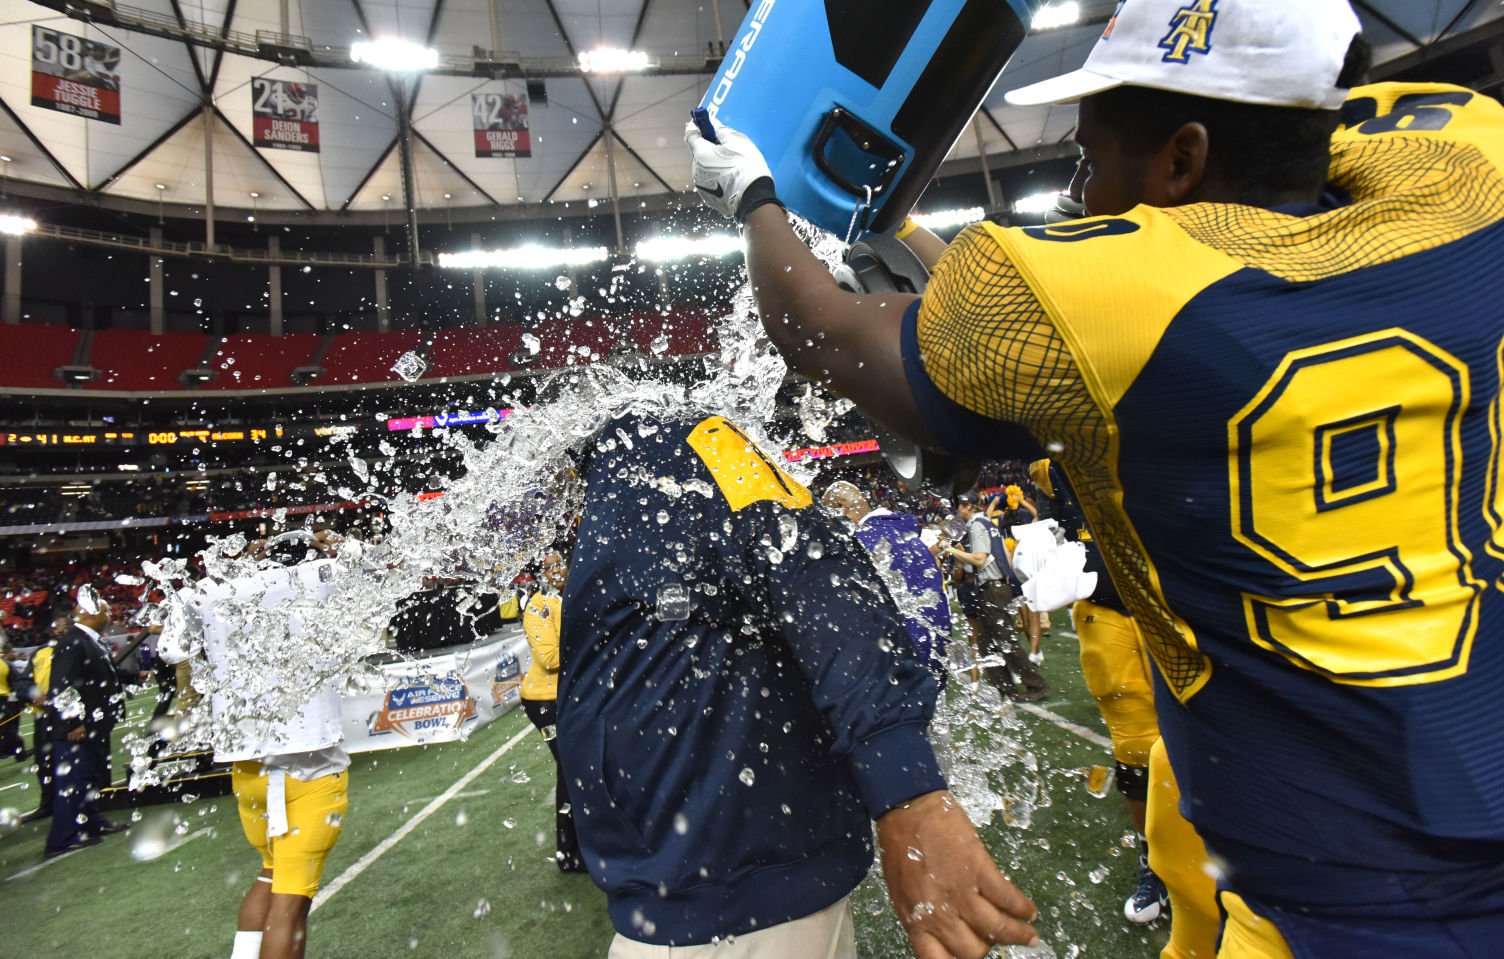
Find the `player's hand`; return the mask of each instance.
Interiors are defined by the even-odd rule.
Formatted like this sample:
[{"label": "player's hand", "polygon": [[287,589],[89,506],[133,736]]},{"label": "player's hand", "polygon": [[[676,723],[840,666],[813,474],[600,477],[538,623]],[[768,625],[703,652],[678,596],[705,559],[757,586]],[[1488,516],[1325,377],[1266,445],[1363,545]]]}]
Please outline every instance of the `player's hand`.
[{"label": "player's hand", "polygon": [[68,742],[73,743],[81,742],[85,739],[86,730],[85,726],[81,725],[71,730],[65,735]]},{"label": "player's hand", "polygon": [[735,217],[748,187],[760,179],[767,178],[771,186],[771,171],[765,159],[754,143],[744,134],[710,120],[720,143],[708,141],[694,122],[686,123],[685,140],[691,151],[693,183],[703,202],[722,216]]},{"label": "player's hand", "polygon": [[883,872],[896,913],[910,939],[917,959],[983,959],[995,944],[1035,945],[1039,939],[1030,924],[1037,916],[1037,907],[998,870],[960,805],[948,791],[938,791],[924,795],[884,815],[877,823]]}]

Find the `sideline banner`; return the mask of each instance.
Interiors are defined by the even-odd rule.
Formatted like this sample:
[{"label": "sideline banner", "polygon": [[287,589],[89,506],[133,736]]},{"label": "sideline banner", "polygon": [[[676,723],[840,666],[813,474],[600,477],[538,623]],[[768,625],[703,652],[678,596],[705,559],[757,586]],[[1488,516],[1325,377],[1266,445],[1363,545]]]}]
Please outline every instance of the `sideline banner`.
[{"label": "sideline banner", "polygon": [[530,652],[520,626],[512,623],[486,641],[436,656],[380,666],[385,687],[342,695],[342,721],[345,750],[354,753],[452,741],[489,724],[519,704],[521,678],[530,663]]},{"label": "sideline banner", "polygon": [[118,125],[121,121],[120,67],[121,48],[33,24],[32,32],[31,102],[33,106]]},{"label": "sideline banner", "polygon": [[471,93],[475,154],[479,158],[502,157],[531,158],[528,100],[525,95],[496,92]]},{"label": "sideline banner", "polygon": [[253,127],[253,146],[258,147],[319,153],[318,88],[316,84],[257,77],[251,80]]}]

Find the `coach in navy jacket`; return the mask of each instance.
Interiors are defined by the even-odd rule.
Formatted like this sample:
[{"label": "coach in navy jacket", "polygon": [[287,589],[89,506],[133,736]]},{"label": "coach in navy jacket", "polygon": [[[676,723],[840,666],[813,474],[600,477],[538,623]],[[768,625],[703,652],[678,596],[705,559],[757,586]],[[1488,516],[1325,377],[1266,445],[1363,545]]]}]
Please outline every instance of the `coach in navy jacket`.
[{"label": "coach in navy jacket", "polygon": [[[558,728],[560,748],[586,866],[605,893],[617,933],[642,944],[685,945],[742,935],[804,917],[842,901],[872,864],[872,820],[885,847],[923,842],[898,827],[922,811],[947,818],[929,823],[927,837],[955,828],[959,845],[926,863],[902,854],[884,856],[896,904],[912,938],[926,920],[914,903],[941,901],[945,891],[921,886],[963,859],[972,873],[955,888],[979,886],[1009,914],[1028,920],[1033,906],[1001,878],[945,787],[925,734],[937,696],[937,682],[911,649],[904,623],[860,548],[811,502],[808,491],[784,473],[731,423],[719,417],[673,423],[627,416],[600,432],[585,467],[586,502],[564,596]],[[970,908],[957,898],[945,921]]]}]

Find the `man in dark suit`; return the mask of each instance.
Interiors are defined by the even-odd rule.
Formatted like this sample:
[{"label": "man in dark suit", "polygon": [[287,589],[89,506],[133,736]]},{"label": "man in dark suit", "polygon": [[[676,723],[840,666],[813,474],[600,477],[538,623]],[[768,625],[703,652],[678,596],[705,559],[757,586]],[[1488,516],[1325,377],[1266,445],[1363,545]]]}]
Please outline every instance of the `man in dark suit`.
[{"label": "man in dark suit", "polygon": [[53,746],[55,796],[52,821],[44,852],[49,858],[99,842],[101,837],[121,830],[100,813],[94,804],[98,789],[108,783],[112,730],[123,714],[123,688],[100,632],[110,621],[110,607],[89,585],[79,588],[72,627],[56,641],[46,704],[47,722]]}]

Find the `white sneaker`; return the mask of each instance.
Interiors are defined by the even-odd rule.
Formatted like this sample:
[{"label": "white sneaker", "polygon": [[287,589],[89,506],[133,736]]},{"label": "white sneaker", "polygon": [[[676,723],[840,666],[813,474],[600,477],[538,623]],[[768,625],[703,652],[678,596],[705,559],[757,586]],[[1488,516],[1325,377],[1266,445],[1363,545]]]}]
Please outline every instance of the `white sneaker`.
[{"label": "white sneaker", "polygon": [[1037,651],[1035,652],[1031,652],[1028,657],[1030,662],[1036,665],[1041,665],[1044,659],[1044,655],[1042,651]]}]

